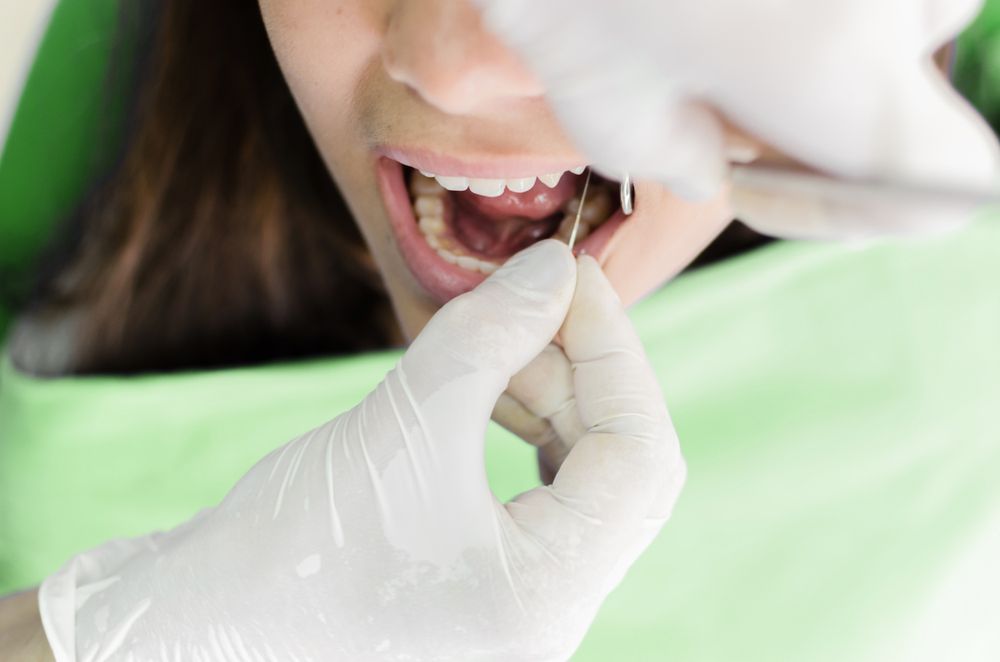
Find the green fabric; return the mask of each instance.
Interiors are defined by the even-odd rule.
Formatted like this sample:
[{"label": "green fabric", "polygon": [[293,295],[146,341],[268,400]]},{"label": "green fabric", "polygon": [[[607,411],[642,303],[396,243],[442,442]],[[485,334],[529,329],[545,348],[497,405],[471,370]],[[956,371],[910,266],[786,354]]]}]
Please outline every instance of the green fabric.
[{"label": "green fabric", "polygon": [[113,147],[117,95],[109,94],[106,72],[111,56],[118,0],[60,0],[39,51],[14,118],[7,143],[0,158],[0,339],[6,327],[9,315],[3,308],[5,301],[23,289],[27,269],[50,235],[53,225],[70,213],[104,158]]},{"label": "green fabric", "polygon": [[[689,462],[690,478],[671,523],[606,603],[576,660],[766,661],[1000,660],[1000,434],[996,420],[1000,366],[1000,218],[940,240],[856,247],[786,243],[680,278],[632,312],[659,375]],[[107,539],[172,526],[219,499],[246,469],[275,446],[353,406],[398,358],[392,353],[346,359],[172,376],[35,380],[4,366],[0,375],[0,515],[1,592],[37,582],[72,554]],[[498,497],[508,497],[535,484],[533,456],[525,445],[494,429],[488,443],[488,470]]]},{"label": "green fabric", "polygon": [[979,16],[962,34],[959,40],[954,69],[954,82],[956,87],[969,99],[991,124],[995,132],[1000,133],[1000,0],[987,0]]}]

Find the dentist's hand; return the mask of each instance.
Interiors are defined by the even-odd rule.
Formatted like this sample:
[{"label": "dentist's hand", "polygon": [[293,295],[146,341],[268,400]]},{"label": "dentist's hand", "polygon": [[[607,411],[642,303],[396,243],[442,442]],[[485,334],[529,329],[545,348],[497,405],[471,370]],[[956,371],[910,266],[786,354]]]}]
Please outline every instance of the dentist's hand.
[{"label": "dentist's hand", "polygon": [[[548,98],[566,130],[599,169],[615,178],[624,171],[663,183],[686,197],[711,198],[726,178],[727,158],[744,159],[727,150],[727,125],[733,125],[766,146],[804,165],[838,176],[940,186],[996,189],[1000,184],[1000,164],[996,140],[988,126],[951,87],[932,63],[932,55],[976,15],[982,0],[778,0],[764,4],[733,0],[666,1],[660,0],[472,0],[482,8],[484,23],[523,58],[545,84]],[[786,205],[758,190],[733,199],[736,214],[768,234],[827,237],[906,233],[951,227],[965,219],[918,209],[890,210],[859,205],[797,199]]]},{"label": "dentist's hand", "polygon": [[[568,658],[582,639],[600,604],[669,516],[685,476],[685,467],[657,382],[615,294],[592,258],[575,262],[564,244],[545,240],[515,257],[475,290],[450,302],[432,319],[384,382],[354,409],[275,451],[256,464],[219,505],[170,532],[107,544],[77,557],[44,583],[39,596],[43,622],[58,660],[122,659],[439,660],[554,660]],[[551,486],[537,488],[501,505],[489,491],[484,470],[483,440],[491,409],[512,376],[543,350],[558,331],[572,372],[546,377],[569,380],[580,435]]]}]

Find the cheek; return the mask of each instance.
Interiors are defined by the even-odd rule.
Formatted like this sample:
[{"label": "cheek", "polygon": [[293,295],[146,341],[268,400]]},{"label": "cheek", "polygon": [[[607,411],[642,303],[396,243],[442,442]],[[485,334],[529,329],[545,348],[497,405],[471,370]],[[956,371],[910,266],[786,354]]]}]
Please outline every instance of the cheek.
[{"label": "cheek", "polygon": [[344,128],[350,117],[351,101],[367,67],[379,54],[384,12],[383,3],[373,0],[261,0],[260,7],[272,46],[293,96],[320,148]]},{"label": "cheek", "polygon": [[677,274],[693,260],[731,222],[732,216],[727,192],[711,201],[702,203],[689,203],[671,194],[659,186],[644,184],[637,187],[637,196],[642,205],[619,233],[603,265],[604,270],[625,305],[631,305]]},{"label": "cheek", "polygon": [[260,7],[272,46],[290,90],[318,149],[356,219],[364,219],[368,215],[362,212],[378,202],[372,195],[361,200],[352,192],[373,190],[370,154],[359,126],[358,116],[364,111],[358,107],[359,91],[379,61],[386,3],[375,0],[261,0]]}]

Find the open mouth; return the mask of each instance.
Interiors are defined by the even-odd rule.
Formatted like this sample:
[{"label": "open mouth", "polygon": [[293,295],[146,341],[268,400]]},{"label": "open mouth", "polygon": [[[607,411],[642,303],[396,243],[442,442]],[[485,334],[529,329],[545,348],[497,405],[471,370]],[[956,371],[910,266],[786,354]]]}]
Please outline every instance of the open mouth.
[{"label": "open mouth", "polygon": [[[584,167],[553,173],[502,179],[443,176],[404,165],[390,158],[381,157],[378,164],[378,179],[398,244],[405,261],[419,283],[441,304],[475,287],[514,254],[543,239],[552,238],[568,243],[576,217],[586,176]],[[626,219],[620,208],[618,184],[593,174],[584,203],[573,253],[588,254],[600,260],[608,248],[615,232]]]}]

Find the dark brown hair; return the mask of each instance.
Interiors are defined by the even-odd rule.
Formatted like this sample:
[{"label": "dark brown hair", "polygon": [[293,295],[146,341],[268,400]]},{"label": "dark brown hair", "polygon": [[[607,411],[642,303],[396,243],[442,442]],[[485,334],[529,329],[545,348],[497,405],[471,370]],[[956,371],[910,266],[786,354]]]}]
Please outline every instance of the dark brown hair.
[{"label": "dark brown hair", "polygon": [[36,316],[78,310],[82,315],[77,373],[126,373],[217,367],[324,354],[338,354],[388,346],[395,338],[394,324],[384,291],[357,230],[302,121],[272,53],[256,2],[237,0],[146,2],[139,11],[133,1],[124,3],[122,26],[143,39],[124,143],[119,159],[78,208],[61,246],[53,250],[57,268],[48,270],[36,293]]}]

